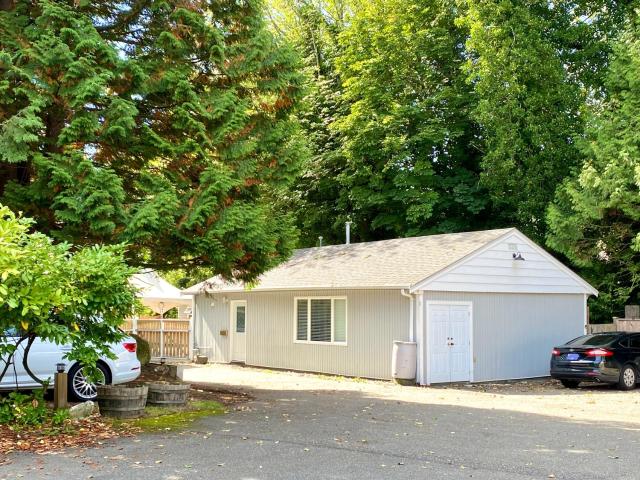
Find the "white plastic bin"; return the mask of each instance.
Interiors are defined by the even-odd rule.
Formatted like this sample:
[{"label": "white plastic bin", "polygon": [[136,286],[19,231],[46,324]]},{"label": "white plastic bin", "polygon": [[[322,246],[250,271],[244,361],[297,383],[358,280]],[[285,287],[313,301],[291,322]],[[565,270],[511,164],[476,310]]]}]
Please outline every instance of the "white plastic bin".
[{"label": "white plastic bin", "polygon": [[417,346],[415,342],[395,341],[393,342],[392,365],[392,375],[394,379],[409,380],[414,380],[416,377],[416,362]]}]

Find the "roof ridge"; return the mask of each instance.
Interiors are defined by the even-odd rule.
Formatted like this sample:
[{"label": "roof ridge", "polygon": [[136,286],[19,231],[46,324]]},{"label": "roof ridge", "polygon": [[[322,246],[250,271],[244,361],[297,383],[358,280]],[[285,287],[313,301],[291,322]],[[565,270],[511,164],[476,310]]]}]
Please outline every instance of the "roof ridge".
[{"label": "roof ridge", "polygon": [[414,240],[418,239],[442,237],[446,236],[479,233],[502,232],[506,233],[507,231],[516,230],[516,227],[504,227],[506,228],[501,228],[482,230],[476,230],[444,233],[423,235],[407,237],[400,237],[388,239],[367,241],[363,242],[354,242],[347,244],[343,243],[339,244],[325,245],[318,247],[306,247],[295,249],[293,250],[296,252],[307,250],[317,250],[327,248],[348,247],[359,245],[369,245],[387,242],[394,242],[406,240]]}]

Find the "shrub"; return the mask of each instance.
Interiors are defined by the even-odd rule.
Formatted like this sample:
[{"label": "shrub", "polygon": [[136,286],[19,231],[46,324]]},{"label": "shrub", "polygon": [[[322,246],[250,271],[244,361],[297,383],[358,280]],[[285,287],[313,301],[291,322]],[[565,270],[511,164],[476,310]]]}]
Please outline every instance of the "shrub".
[{"label": "shrub", "polygon": [[130,335],[136,340],[137,344],[137,357],[140,362],[143,366],[149,363],[151,359],[150,348],[149,342],[140,336],[135,334]]},{"label": "shrub", "polygon": [[12,392],[0,401],[0,424],[11,424],[17,428],[35,425],[42,425],[46,420],[48,416],[48,411],[44,397],[45,388],[36,390],[31,394],[25,394],[18,392]]}]

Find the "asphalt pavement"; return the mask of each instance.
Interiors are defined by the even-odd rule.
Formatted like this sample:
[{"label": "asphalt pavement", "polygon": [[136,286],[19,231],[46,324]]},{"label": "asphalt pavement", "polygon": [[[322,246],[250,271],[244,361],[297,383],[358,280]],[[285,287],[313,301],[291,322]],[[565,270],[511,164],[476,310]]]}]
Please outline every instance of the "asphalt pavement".
[{"label": "asphalt pavement", "polygon": [[444,405],[421,404],[370,397],[360,392],[333,390],[300,390],[260,389],[252,392],[254,400],[225,415],[201,419],[187,432],[167,432],[141,435],[132,439],[122,439],[102,448],[51,455],[12,454],[12,464],[0,467],[0,479],[160,479],[169,480],[192,479],[490,479],[640,479],[639,447],[640,433],[637,425],[563,420],[542,415]]}]

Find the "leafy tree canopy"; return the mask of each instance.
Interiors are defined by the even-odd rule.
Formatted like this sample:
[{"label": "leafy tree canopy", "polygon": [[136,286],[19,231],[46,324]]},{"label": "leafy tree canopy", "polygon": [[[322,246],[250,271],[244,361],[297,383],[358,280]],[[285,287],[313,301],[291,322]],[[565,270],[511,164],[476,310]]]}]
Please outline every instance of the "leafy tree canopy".
[{"label": "leafy tree canopy", "polygon": [[11,366],[12,356],[18,346],[24,349],[23,364],[27,372],[37,381],[47,380],[36,377],[29,368],[28,359],[29,350],[36,337],[59,344],[66,344],[72,347],[66,358],[79,361],[89,367],[94,366],[100,356],[112,356],[108,345],[121,339],[123,335],[119,329],[123,318],[131,314],[136,304],[135,292],[127,280],[134,271],[125,264],[123,246],[91,246],[72,251],[71,245],[64,243],[53,243],[51,239],[40,233],[28,233],[34,222],[29,219],[18,217],[7,207],[0,204],[0,333],[13,330],[19,334],[15,343],[3,339],[0,343],[0,380]]},{"label": "leafy tree canopy", "polygon": [[300,124],[302,133],[311,153],[304,165],[301,174],[291,188],[291,200],[294,205],[300,236],[300,243],[304,246],[312,246],[318,243],[318,236],[322,236],[327,244],[341,242],[344,238],[344,222],[349,219],[351,212],[351,203],[346,189],[340,181],[340,174],[345,170],[346,160],[342,148],[344,141],[343,135],[331,126],[335,121],[348,113],[348,104],[344,98],[341,78],[335,63],[344,51],[339,43],[339,35],[349,26],[353,13],[353,1],[339,0],[270,0],[270,17],[273,30],[291,42],[303,59],[307,86],[306,93],[296,117]]},{"label": "leafy tree canopy", "polygon": [[473,141],[476,126],[468,114],[472,103],[471,90],[460,70],[463,59],[464,31],[455,25],[456,7],[453,1],[407,1],[385,0],[361,5],[350,26],[340,37],[343,53],[337,62],[349,108],[348,114],[336,120],[334,126],[345,138],[343,149],[347,164],[340,174],[340,182],[351,206],[356,235],[364,240],[475,228],[488,211],[487,197],[478,184],[479,153]]},{"label": "leafy tree canopy", "polygon": [[549,229],[548,244],[566,255],[576,264],[582,267],[601,293],[594,312],[599,317],[603,311],[620,314],[625,302],[640,302],[640,115],[640,22],[637,17],[629,22],[628,29],[614,49],[614,55],[606,83],[608,98],[600,111],[596,111],[589,126],[588,135],[582,146],[587,160],[577,174],[564,182],[548,212]]},{"label": "leafy tree canopy", "polygon": [[162,269],[203,266],[225,275],[251,279],[287,255],[297,240],[292,220],[274,200],[297,173],[304,151],[290,115],[302,93],[302,79],[294,53],[277,42],[265,27],[261,1],[133,1],[78,2],[21,0],[2,3],[5,10],[0,12],[0,191],[4,203],[35,218],[37,228],[58,241],[69,241],[78,245],[130,243],[129,262]]}]

